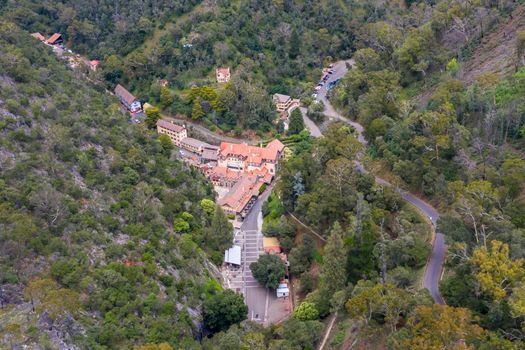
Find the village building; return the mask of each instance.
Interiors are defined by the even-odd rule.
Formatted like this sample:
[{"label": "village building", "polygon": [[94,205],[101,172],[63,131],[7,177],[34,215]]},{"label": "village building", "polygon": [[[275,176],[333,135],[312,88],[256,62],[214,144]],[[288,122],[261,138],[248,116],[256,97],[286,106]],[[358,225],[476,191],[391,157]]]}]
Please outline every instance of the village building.
[{"label": "village building", "polygon": [[279,113],[284,112],[288,110],[292,104],[292,99],[290,96],[277,93],[273,95],[273,101],[275,105],[277,110]]},{"label": "village building", "polygon": [[216,71],[216,78],[218,83],[225,83],[230,81],[230,76],[231,78],[230,72],[230,68],[228,67],[226,68],[217,68]]},{"label": "village building", "polygon": [[208,144],[199,140],[193,138],[187,137],[181,141],[181,147],[191,152],[201,154]]},{"label": "village building", "polygon": [[241,264],[241,247],[237,245],[233,245],[232,247],[225,251],[224,260],[225,263],[231,265],[236,266],[240,266]]},{"label": "village building", "polygon": [[212,147],[214,148],[206,147],[204,148],[201,157],[201,162],[202,164],[211,163],[217,163],[218,157],[218,147],[214,146]]},{"label": "village building", "polygon": [[168,121],[160,118],[157,122],[157,132],[160,134],[165,134],[169,137],[173,144],[180,148],[181,145],[181,141],[187,137],[187,131],[185,127]]},{"label": "village building", "polygon": [[59,45],[63,43],[63,39],[61,34],[59,33],[54,33],[51,37],[46,40],[46,43],[52,45]]},{"label": "village building", "polygon": [[92,60],[90,61],[89,62],[89,68],[94,71],[96,71],[98,66],[101,62],[102,61],[96,60]]},{"label": "village building", "polygon": [[242,176],[241,178],[224,197],[218,200],[218,203],[227,214],[232,214],[244,218],[249,212],[258,198],[259,190],[263,184],[255,178],[250,176]]},{"label": "village building", "polygon": [[161,87],[165,87],[168,86],[169,83],[168,80],[164,79],[160,79],[162,80],[159,80],[159,84]]},{"label": "village building", "polygon": [[237,144],[225,142],[222,142],[220,146],[218,158],[218,166],[225,167],[242,172],[247,171],[267,169],[270,174],[275,174],[278,162],[282,158],[284,146],[279,140],[274,140],[265,147],[258,147],[245,144]]},{"label": "village building", "polygon": [[280,115],[281,119],[285,120],[288,118],[288,114],[294,109],[300,106],[300,99],[292,99],[290,96],[276,93],[274,94],[272,99],[277,111]]},{"label": "village building", "polygon": [[45,40],[45,38],[41,33],[37,32],[34,32],[36,33],[32,33],[31,36],[42,42],[46,41]]},{"label": "village building", "polygon": [[138,99],[122,86],[118,84],[115,89],[115,94],[118,98],[121,103],[129,112],[133,113],[137,113],[142,112],[141,102]]},{"label": "village building", "polygon": [[242,174],[236,171],[231,170],[225,167],[215,166],[217,167],[212,167],[206,171],[206,176],[214,186],[216,186],[228,188],[232,188],[241,178]]},{"label": "village building", "polygon": [[263,248],[265,252],[265,253],[273,255],[273,254],[277,254],[281,253],[281,248],[278,239],[274,237],[263,237]]}]

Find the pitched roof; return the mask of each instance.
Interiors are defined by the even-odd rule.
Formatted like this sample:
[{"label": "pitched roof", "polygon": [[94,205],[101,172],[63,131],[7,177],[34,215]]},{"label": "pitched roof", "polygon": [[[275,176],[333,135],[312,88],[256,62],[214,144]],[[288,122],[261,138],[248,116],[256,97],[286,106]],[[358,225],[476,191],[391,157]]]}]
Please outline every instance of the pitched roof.
[{"label": "pitched roof", "polygon": [[277,93],[273,95],[274,99],[281,103],[284,103],[290,99],[292,98],[288,95],[280,94]]},{"label": "pitched roof", "polygon": [[37,32],[33,33],[32,32],[31,36],[41,41],[44,41],[45,39],[45,38],[41,33]]},{"label": "pitched roof", "polygon": [[222,206],[227,206],[233,209],[237,212],[242,211],[251,198],[258,195],[255,185],[257,184],[256,180],[252,177],[247,176],[243,176],[231,189],[224,197],[218,200],[218,204]]},{"label": "pitched roof", "polygon": [[98,66],[98,63],[99,65],[101,61],[99,60],[92,60],[89,62],[92,67],[94,67]]},{"label": "pitched roof", "polygon": [[52,44],[53,44],[60,39],[61,39],[61,34],[59,33],[54,33],[47,41],[47,43]]},{"label": "pitched roof", "polygon": [[275,139],[268,143],[266,147],[266,148],[270,149],[274,149],[278,151],[278,152],[282,152],[285,147],[283,143],[276,139]]},{"label": "pitched roof", "polygon": [[217,77],[219,75],[229,76],[230,74],[230,68],[228,67],[225,68],[221,67],[216,69],[216,73]]},{"label": "pitched roof", "polygon": [[185,128],[185,127],[168,121],[163,119],[159,119],[157,122],[157,126],[160,127],[167,129],[171,131],[178,132],[182,132]]},{"label": "pitched roof", "polygon": [[115,94],[129,104],[133,103],[136,99],[137,100],[135,96],[133,95],[127,90],[122,86],[119,84],[118,83],[115,89]]},{"label": "pitched roof", "polygon": [[206,143],[196,139],[189,137],[188,137],[181,140],[181,144],[187,145],[191,147],[200,148],[204,148],[206,144]]},{"label": "pitched roof", "polygon": [[[226,180],[234,181],[238,180],[241,176],[241,173],[230,169],[226,167],[225,167],[216,166],[209,169],[208,168],[207,175],[208,177],[213,180],[228,179]],[[204,154],[203,152],[203,156],[204,158]]]},{"label": "pitched roof", "polygon": [[222,157],[235,156],[239,157],[246,158],[249,163],[253,163],[260,164],[263,160],[267,160],[276,161],[278,157],[278,152],[281,152],[284,147],[281,142],[276,143],[272,141],[267,147],[263,148],[261,147],[251,146],[244,143],[242,144],[238,144],[226,142],[221,142],[220,147],[220,154]]},{"label": "pitched roof", "polygon": [[202,157],[203,159],[210,160],[217,160],[218,158],[217,150],[213,150],[208,148],[206,148],[203,150]]}]

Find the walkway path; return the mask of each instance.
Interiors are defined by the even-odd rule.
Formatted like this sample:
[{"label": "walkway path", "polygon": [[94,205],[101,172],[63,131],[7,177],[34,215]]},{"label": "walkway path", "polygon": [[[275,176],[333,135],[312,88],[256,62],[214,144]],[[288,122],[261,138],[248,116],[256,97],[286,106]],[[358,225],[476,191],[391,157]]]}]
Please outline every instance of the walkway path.
[{"label": "walkway path", "polygon": [[[446,249],[444,237],[442,233],[436,232],[432,244],[432,252],[426,266],[423,278],[423,286],[429,290],[435,302],[439,304],[446,304],[439,291],[439,283],[441,279]],[[327,97],[327,87],[329,83],[343,77],[348,70],[347,64],[351,66],[355,63],[352,58],[351,60],[339,61],[335,63],[333,68],[334,72],[322,88],[318,92],[317,99],[323,102],[325,106],[324,114],[330,118],[344,122],[355,128],[358,134],[358,140],[366,147],[367,142],[363,135],[364,129],[362,125],[343,116],[333,107]],[[402,196],[402,198],[416,207],[430,219],[435,229],[439,214],[436,209],[432,206],[416,196],[393,185],[387,181],[375,176],[376,181],[384,185],[394,187],[397,192]],[[367,172],[360,160],[361,156],[359,154],[355,163],[359,171],[363,172]],[[317,137],[315,129],[311,129],[312,136]],[[309,126],[305,119],[306,126]]]}]

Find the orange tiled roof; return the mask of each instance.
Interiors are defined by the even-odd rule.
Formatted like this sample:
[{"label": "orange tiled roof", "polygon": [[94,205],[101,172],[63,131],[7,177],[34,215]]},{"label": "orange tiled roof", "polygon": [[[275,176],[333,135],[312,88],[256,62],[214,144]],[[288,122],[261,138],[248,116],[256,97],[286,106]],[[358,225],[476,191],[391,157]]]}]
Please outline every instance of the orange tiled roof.
[{"label": "orange tiled roof", "polygon": [[274,139],[265,147],[271,149],[275,149],[279,152],[282,152],[285,147],[283,143],[276,139]]},{"label": "orange tiled roof", "polygon": [[58,40],[61,38],[61,34],[59,33],[54,33],[47,41],[47,43],[52,44],[53,44]]},{"label": "orange tiled roof", "polygon": [[231,208],[237,212],[241,212],[252,197],[258,195],[258,189],[257,187],[258,181],[252,177],[248,176],[242,176],[242,177],[223,198],[219,199],[218,204],[222,206],[227,206]]},{"label": "orange tiled roof", "polygon": [[229,67],[223,68],[221,67],[216,69],[216,75],[218,76],[220,75],[225,76],[229,76],[230,74],[230,69]]},{"label": "orange tiled roof", "polygon": [[280,152],[281,152],[284,147],[284,145],[277,140],[274,140],[264,148],[260,147],[252,146],[245,144],[238,144],[225,142],[221,142],[220,146],[220,150],[219,154],[223,157],[234,156],[244,158],[250,163],[260,164],[264,160],[276,161]]}]

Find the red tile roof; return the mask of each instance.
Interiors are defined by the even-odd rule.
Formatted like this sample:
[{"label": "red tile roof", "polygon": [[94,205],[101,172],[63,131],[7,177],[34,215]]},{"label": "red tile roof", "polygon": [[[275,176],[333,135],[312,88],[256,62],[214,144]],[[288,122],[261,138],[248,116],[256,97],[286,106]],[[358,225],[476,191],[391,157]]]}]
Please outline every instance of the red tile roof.
[{"label": "red tile roof", "polygon": [[277,161],[278,156],[284,147],[284,145],[277,140],[274,140],[264,148],[260,147],[252,146],[245,144],[238,144],[225,142],[221,142],[220,147],[220,156],[225,158],[230,156],[234,156],[244,158],[250,163],[260,164],[264,160]]},{"label": "red tile roof", "polygon": [[185,127],[171,122],[163,119],[159,119],[157,122],[157,126],[167,129],[174,132],[182,132],[185,128]]},{"label": "red tile roof", "polygon": [[54,33],[47,41],[47,43],[52,44],[52,45],[56,43],[60,38],[61,40],[61,34],[59,33]]},{"label": "red tile roof", "polygon": [[229,78],[230,76],[230,68],[228,67],[226,68],[217,68],[216,71],[216,76],[219,77]]},{"label": "red tile roof", "polygon": [[274,139],[265,147],[271,149],[275,149],[279,152],[282,152],[285,147],[283,143],[276,139]]},{"label": "red tile roof", "polygon": [[238,213],[242,211],[246,206],[252,197],[257,197],[258,195],[259,182],[254,178],[249,176],[243,176],[232,188],[224,197],[218,200],[218,204],[222,206],[227,206],[234,210],[234,211]]},{"label": "red tile roof", "polygon": [[99,65],[100,63],[100,61],[98,60],[92,60],[89,62],[92,67],[95,67]]}]

